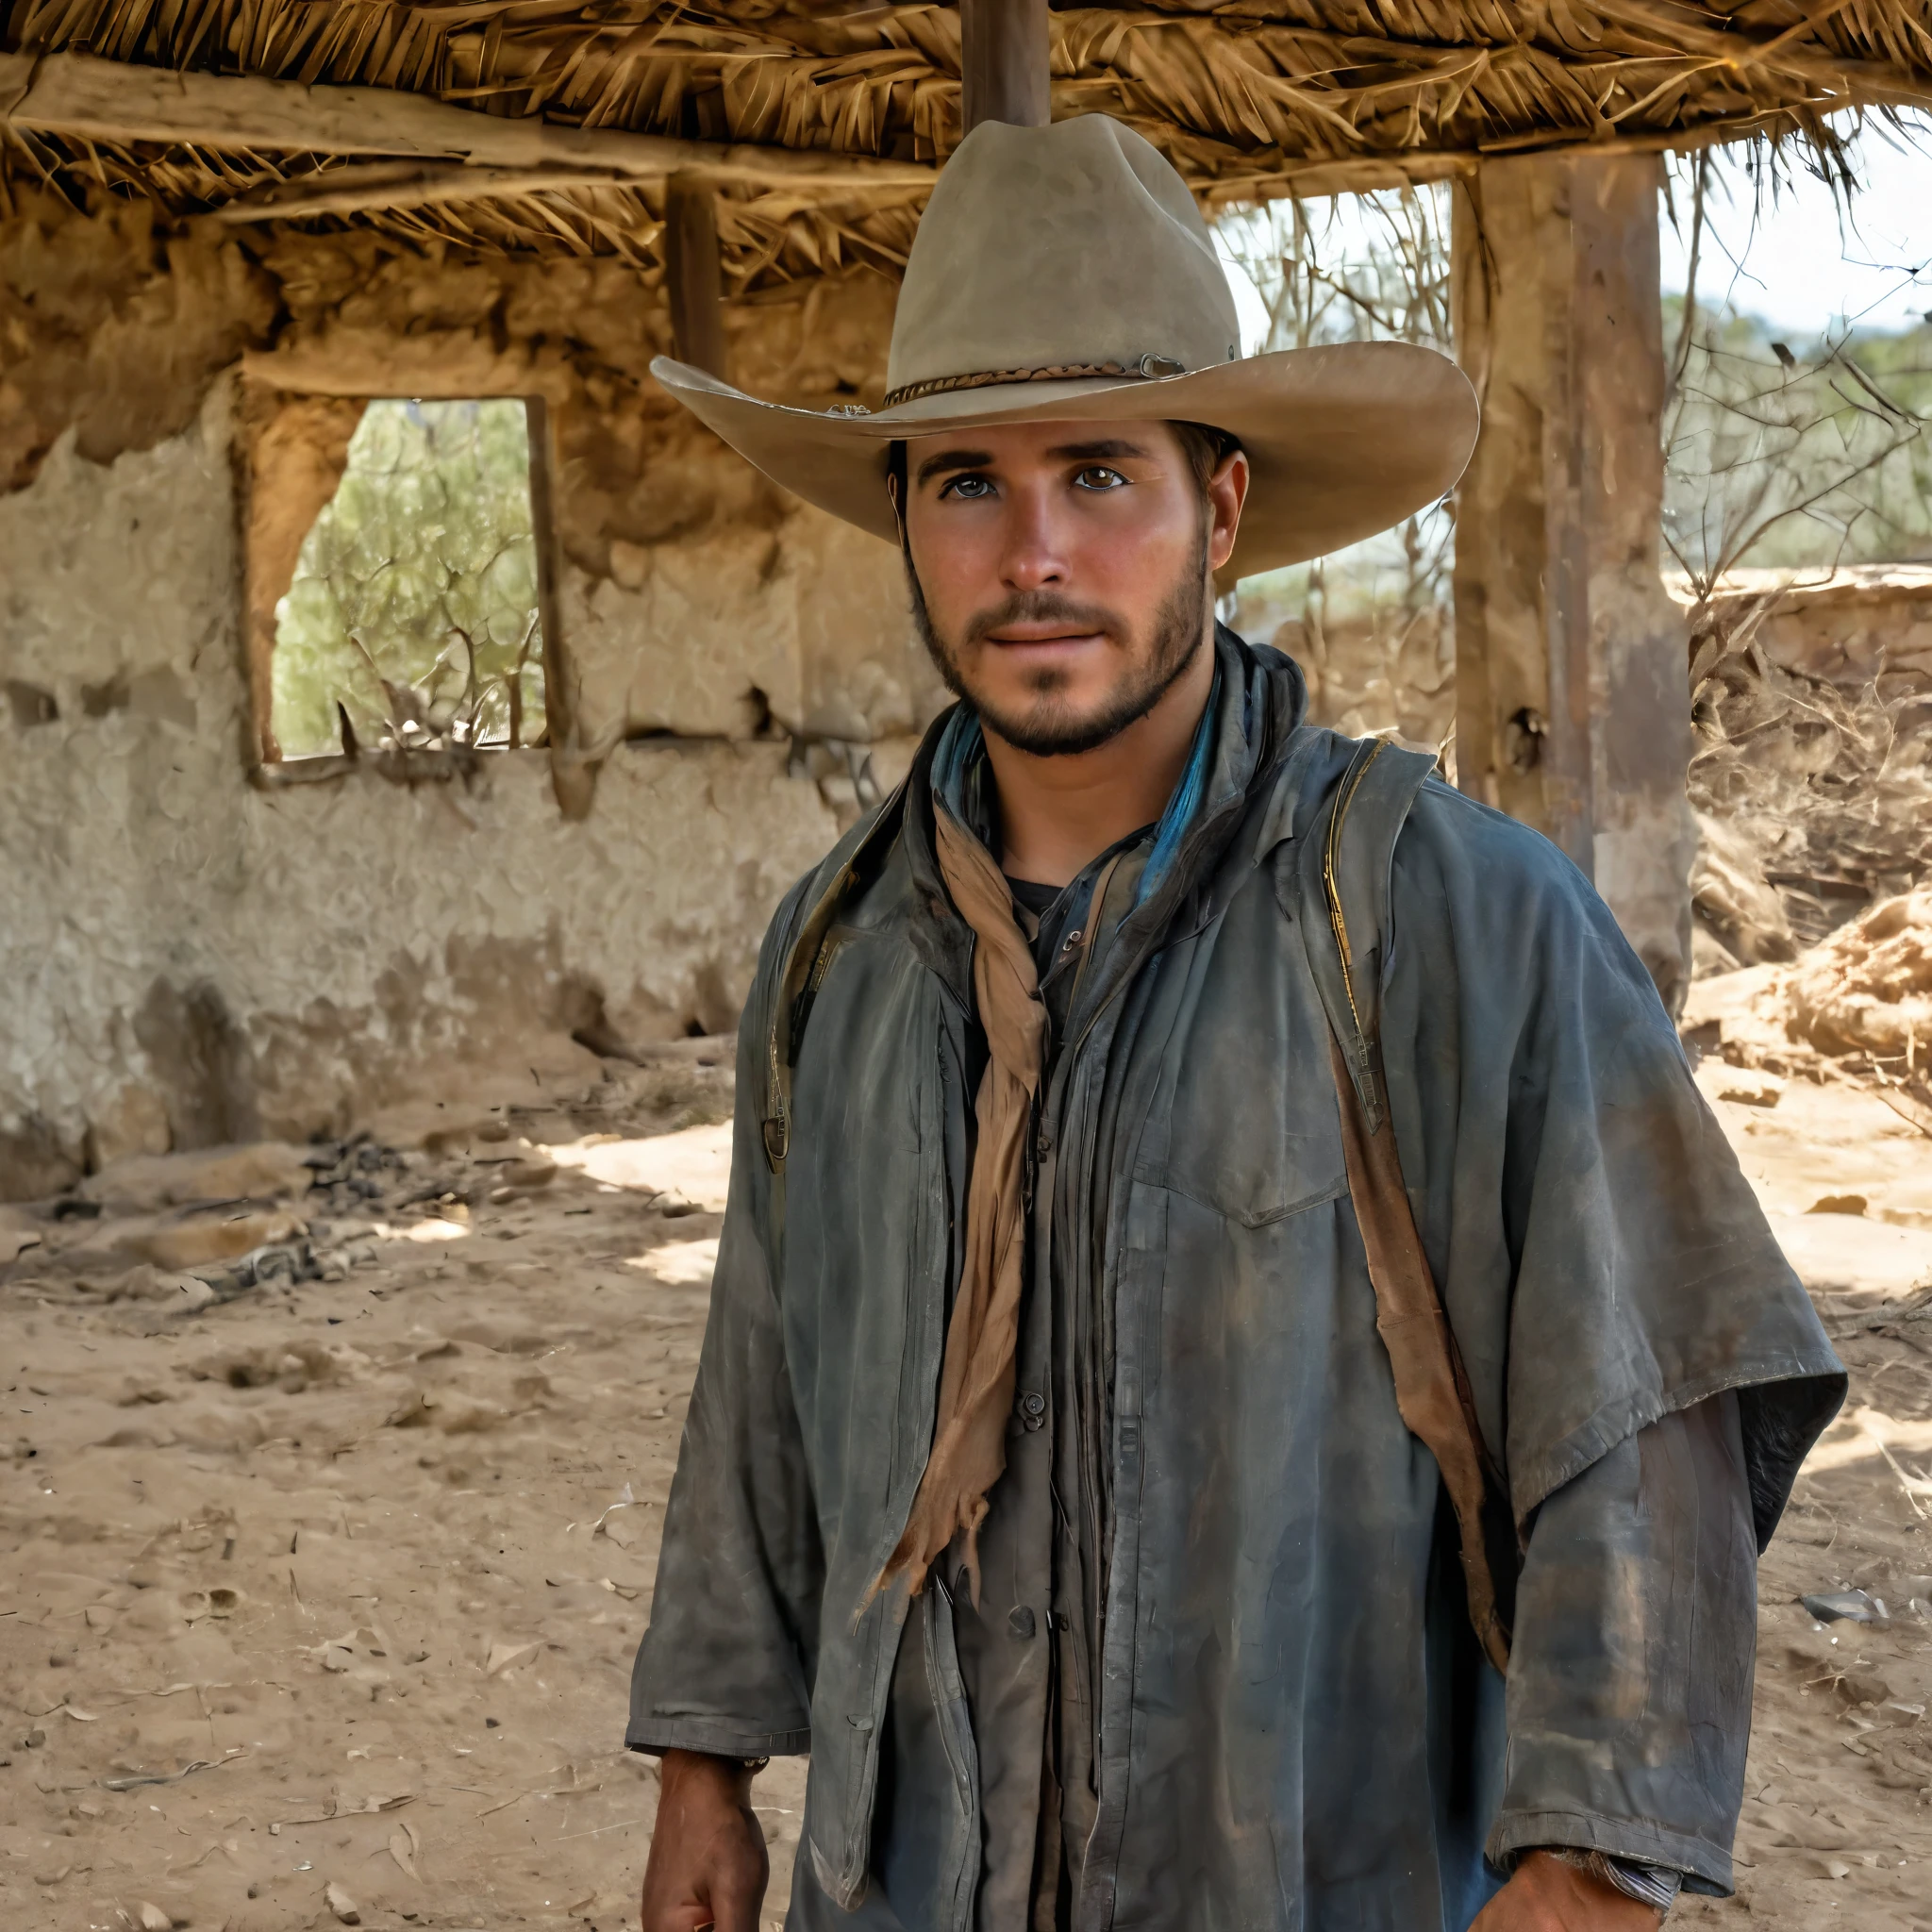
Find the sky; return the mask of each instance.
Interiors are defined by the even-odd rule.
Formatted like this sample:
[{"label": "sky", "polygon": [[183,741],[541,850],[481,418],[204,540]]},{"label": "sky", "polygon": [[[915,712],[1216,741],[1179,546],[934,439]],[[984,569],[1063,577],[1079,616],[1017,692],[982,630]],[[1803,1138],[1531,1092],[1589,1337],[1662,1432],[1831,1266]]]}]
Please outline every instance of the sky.
[{"label": "sky", "polygon": [[[1914,115],[1912,142],[1874,123],[1857,139],[1855,165],[1861,180],[1847,220],[1829,189],[1794,158],[1779,192],[1759,197],[1744,165],[1730,150],[1716,150],[1698,279],[1701,301],[1728,295],[1737,310],[1757,315],[1786,334],[1808,340],[1850,319],[1864,327],[1892,331],[1916,325],[1932,309],[1932,120]],[[1659,223],[1663,286],[1667,292],[1683,292],[1690,221],[1687,190],[1695,157],[1681,157],[1672,164],[1680,233],[1665,213]]]},{"label": "sky", "polygon": [[1256,354],[1265,341],[1269,325],[1267,306],[1254,282],[1232,252],[1225,233],[1218,225],[1213,231],[1217,250],[1234,295],[1240,323],[1242,354]]}]

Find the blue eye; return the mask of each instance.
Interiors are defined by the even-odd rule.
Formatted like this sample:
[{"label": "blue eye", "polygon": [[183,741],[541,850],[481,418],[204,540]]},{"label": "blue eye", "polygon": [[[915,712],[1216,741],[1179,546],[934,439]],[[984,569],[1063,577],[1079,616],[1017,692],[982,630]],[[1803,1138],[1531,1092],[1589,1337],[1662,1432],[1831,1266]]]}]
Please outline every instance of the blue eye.
[{"label": "blue eye", "polygon": [[954,477],[943,486],[940,493],[941,498],[951,495],[958,495],[968,500],[982,500],[992,493],[992,485],[988,477],[970,474]]},{"label": "blue eye", "polygon": [[1120,473],[1103,465],[1089,465],[1080,470],[1074,477],[1074,487],[1084,490],[1103,491],[1124,487],[1126,480]]}]

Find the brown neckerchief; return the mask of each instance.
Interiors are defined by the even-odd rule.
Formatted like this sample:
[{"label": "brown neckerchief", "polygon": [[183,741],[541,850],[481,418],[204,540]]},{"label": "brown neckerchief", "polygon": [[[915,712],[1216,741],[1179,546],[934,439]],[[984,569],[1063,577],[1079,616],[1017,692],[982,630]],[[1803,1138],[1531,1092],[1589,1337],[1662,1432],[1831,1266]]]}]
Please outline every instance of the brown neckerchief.
[{"label": "brown neckerchief", "polygon": [[987,847],[936,803],[937,849],[941,869],[955,905],[976,937],[973,971],[975,1000],[990,1054],[974,1102],[978,1138],[968,1186],[964,1262],[944,1347],[933,1446],[904,1533],[874,1587],[874,1595],[904,1574],[914,1595],[922,1590],[929,1568],[959,1535],[975,1604],[980,1585],[975,1540],[988,1509],[987,1495],[1005,1469],[1005,1436],[1014,1398],[1025,1235],[1024,1151],[1041,1071],[1046,1024],[1032,949],[1016,920],[1010,889]]}]

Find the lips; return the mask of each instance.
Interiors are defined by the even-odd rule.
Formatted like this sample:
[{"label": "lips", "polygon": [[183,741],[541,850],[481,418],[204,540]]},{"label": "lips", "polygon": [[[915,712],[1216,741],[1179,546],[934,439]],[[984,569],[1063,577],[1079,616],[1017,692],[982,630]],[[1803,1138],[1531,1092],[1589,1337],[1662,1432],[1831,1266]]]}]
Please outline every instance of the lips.
[{"label": "lips", "polygon": [[1113,617],[1095,607],[1081,608],[1071,600],[1037,593],[1011,597],[1003,608],[988,610],[967,629],[967,644],[995,647],[1007,653],[1058,655],[1104,643],[1116,635]]},{"label": "lips", "polygon": [[984,641],[1007,649],[1026,650],[1078,646],[1101,641],[1105,633],[1090,628],[1021,629],[1003,629],[986,634]]}]

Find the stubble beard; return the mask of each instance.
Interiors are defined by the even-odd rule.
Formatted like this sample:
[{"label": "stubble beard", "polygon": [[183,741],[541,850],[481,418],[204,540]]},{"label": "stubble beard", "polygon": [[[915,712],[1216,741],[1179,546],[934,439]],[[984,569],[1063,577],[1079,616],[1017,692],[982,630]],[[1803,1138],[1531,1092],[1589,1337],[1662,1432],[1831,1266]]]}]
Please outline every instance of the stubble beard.
[{"label": "stubble beard", "polygon": [[[908,545],[905,559],[915,625],[937,670],[950,691],[972,707],[985,727],[1020,751],[1038,757],[1074,756],[1100,748],[1148,714],[1192,663],[1207,638],[1208,525],[1205,517],[1191,563],[1154,615],[1150,652],[1139,664],[1131,663],[1098,710],[1083,716],[1071,711],[1064,700],[1067,674],[1050,666],[1034,672],[1029,680],[1035,702],[1024,715],[994,709],[961,676],[958,653],[934,627]],[[1110,638],[1117,649],[1129,628],[1117,613],[1046,591],[1020,592],[971,620],[963,642],[970,645],[993,630],[1017,622],[1070,622]]]}]

